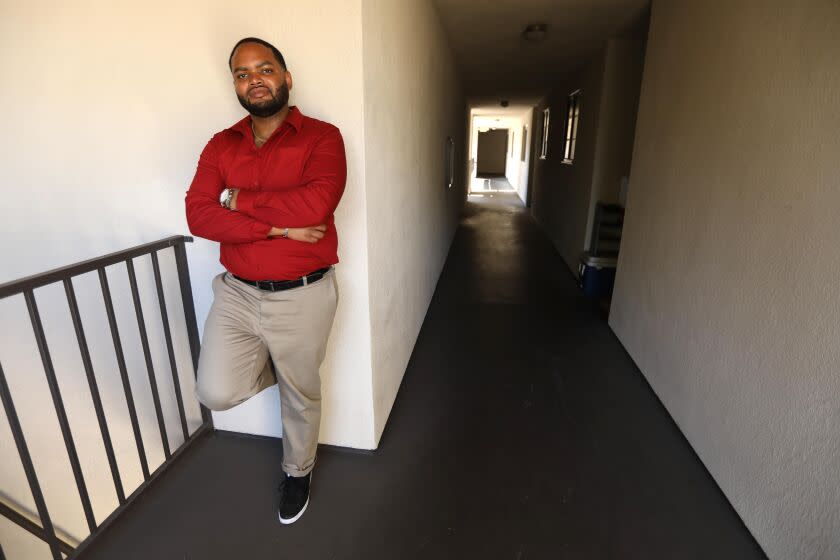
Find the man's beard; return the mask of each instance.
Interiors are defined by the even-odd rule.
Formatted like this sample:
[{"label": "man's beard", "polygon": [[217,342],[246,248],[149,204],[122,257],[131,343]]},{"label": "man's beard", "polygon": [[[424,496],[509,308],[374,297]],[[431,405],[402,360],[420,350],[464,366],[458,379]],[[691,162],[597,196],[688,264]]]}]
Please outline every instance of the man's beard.
[{"label": "man's beard", "polygon": [[244,96],[237,95],[239,102],[252,116],[264,118],[272,116],[281,110],[287,105],[289,98],[289,90],[287,84],[283,82],[276,95],[270,92],[270,99],[260,102],[259,104],[251,102]]}]

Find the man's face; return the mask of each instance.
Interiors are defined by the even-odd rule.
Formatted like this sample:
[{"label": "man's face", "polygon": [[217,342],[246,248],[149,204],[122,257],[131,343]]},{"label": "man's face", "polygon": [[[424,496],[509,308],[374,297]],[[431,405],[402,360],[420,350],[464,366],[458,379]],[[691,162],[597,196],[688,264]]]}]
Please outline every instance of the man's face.
[{"label": "man's face", "polygon": [[256,43],[244,43],[237,48],[232,59],[232,73],[236,94],[242,106],[251,114],[258,117],[268,117],[277,113],[287,105],[292,84],[291,75],[280,66],[270,49]]}]

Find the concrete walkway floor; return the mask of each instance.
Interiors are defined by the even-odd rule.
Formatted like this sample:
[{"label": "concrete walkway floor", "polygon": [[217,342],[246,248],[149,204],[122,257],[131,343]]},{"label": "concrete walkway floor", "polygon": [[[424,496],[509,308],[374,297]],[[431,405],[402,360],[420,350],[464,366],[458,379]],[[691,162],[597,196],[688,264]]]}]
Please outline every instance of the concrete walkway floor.
[{"label": "concrete walkway floor", "polygon": [[425,322],[379,450],[371,454],[324,447],[314,474],[312,502],[302,520],[290,527],[280,526],[275,513],[281,442],[217,433],[197,443],[82,557],[88,559],[194,560],[482,559],[751,560],[765,557],[593,305],[583,298],[567,267],[512,194],[498,194],[469,203]]}]

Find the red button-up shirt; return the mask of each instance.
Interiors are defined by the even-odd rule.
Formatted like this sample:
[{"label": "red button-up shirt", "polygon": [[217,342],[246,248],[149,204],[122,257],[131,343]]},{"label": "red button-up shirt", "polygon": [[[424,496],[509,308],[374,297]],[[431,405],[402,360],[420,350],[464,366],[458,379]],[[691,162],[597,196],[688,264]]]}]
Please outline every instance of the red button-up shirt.
[{"label": "red button-up shirt", "polygon": [[[252,280],[284,280],[298,278],[315,270],[337,263],[337,235],[333,215],[344,190],[346,179],[346,157],[342,136],[335,126],[303,115],[293,106],[285,120],[259,149],[255,145],[249,116],[213,137],[202,151],[194,179],[186,195],[186,214],[190,231],[197,236],[220,242],[220,262],[231,273]],[[313,244],[278,237],[268,238],[271,227],[286,228],[317,226],[323,224],[329,226],[323,239]],[[226,187],[239,189],[236,212],[220,206],[219,196]]]}]

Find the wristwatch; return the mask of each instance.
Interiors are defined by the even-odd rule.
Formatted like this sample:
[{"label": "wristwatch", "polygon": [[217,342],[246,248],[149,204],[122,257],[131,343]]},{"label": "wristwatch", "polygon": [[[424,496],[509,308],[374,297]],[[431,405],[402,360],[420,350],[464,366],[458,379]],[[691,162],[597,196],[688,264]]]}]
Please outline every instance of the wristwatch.
[{"label": "wristwatch", "polygon": [[225,188],[221,193],[219,200],[221,205],[225,208],[229,210],[231,209],[230,205],[231,205],[233,190],[229,188]]}]

